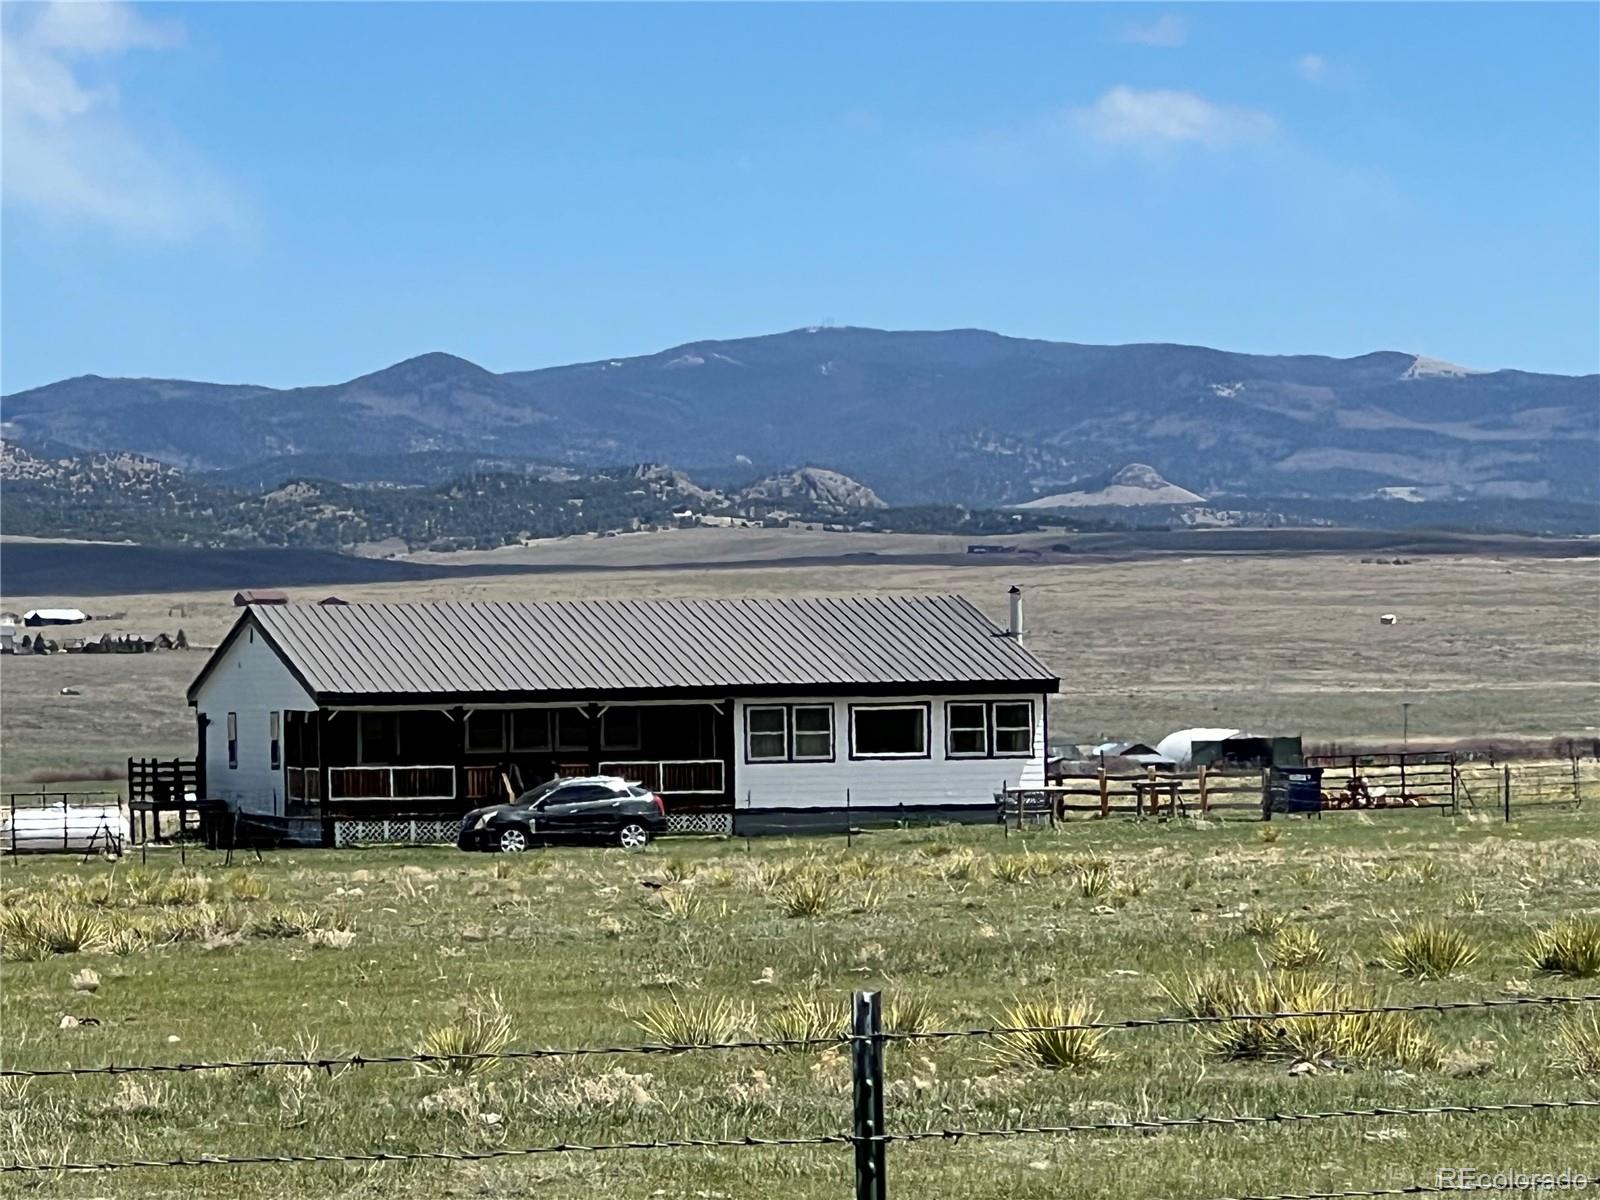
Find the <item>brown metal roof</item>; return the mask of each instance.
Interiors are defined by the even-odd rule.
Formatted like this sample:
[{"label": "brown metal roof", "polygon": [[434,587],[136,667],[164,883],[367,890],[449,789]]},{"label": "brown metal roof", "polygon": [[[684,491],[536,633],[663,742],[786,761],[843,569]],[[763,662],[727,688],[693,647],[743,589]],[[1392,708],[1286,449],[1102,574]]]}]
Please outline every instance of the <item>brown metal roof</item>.
[{"label": "brown metal roof", "polygon": [[[885,693],[920,689],[1056,691],[1059,682],[1049,669],[967,600],[958,596],[709,600],[631,600],[570,602],[304,605],[251,607],[234,631],[252,620],[318,700],[503,699],[550,695],[599,698],[636,693],[680,695],[775,694],[786,691]],[[210,667],[190,687],[191,700]]]}]

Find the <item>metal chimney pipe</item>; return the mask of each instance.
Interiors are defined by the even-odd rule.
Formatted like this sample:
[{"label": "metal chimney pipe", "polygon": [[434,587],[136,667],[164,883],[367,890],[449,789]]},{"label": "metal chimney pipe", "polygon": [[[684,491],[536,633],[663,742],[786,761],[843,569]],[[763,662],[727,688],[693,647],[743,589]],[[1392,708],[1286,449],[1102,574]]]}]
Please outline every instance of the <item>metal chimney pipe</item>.
[{"label": "metal chimney pipe", "polygon": [[1020,641],[1023,632],[1022,617],[1022,589],[1014,584],[1008,591],[1009,605],[1009,612],[1008,635]]}]

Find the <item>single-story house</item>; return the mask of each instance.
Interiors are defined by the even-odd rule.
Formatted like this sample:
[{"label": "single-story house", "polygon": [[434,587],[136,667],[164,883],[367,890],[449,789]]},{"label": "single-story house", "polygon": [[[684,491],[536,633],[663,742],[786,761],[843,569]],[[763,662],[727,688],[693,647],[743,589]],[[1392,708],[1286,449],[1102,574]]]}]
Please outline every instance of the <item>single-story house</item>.
[{"label": "single-story house", "polygon": [[279,589],[259,588],[255,589],[244,589],[236,593],[232,599],[235,607],[245,607],[251,605],[280,605],[289,603],[289,598],[286,592]]},{"label": "single-story house", "polygon": [[674,829],[742,833],[906,819],[992,820],[997,788],[1043,785],[1048,699],[1060,680],[1020,643],[1020,596],[1014,595],[1009,629],[958,596],[696,600],[248,606],[187,691],[198,718],[200,796],[225,800],[234,811],[295,823],[298,836],[325,844],[452,837],[462,813],[556,775],[619,774],[661,793]]},{"label": "single-story house", "polygon": [[23,616],[23,625],[31,627],[70,625],[82,623],[90,619],[85,612],[74,608],[30,609]]}]

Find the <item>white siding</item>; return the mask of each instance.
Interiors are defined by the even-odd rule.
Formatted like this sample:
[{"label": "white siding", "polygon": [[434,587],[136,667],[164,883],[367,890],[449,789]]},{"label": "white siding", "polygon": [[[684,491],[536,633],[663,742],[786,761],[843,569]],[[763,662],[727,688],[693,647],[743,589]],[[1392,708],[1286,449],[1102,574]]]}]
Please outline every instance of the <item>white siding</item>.
[{"label": "white siding", "polygon": [[[782,699],[736,702],[734,763],[736,811],[795,808],[844,808],[848,788],[852,807],[987,804],[1002,785],[1033,787],[1044,786],[1046,696],[993,695],[984,696],[874,697],[820,701],[802,696]],[[834,710],[835,757],[833,762],[747,763],[746,758],[746,709],[771,704],[829,704]],[[946,759],[945,701],[1031,700],[1033,707],[1033,756]],[[925,702],[930,706],[929,757],[914,759],[850,759],[850,706]]]},{"label": "white siding", "polygon": [[[271,768],[269,713],[293,710],[314,711],[315,704],[281,659],[258,634],[247,628],[224,653],[195,697],[197,711],[210,719],[206,732],[206,796],[227,800],[234,809],[281,815],[284,811],[283,772]],[[230,769],[228,761],[227,715],[237,713],[238,767]]]}]

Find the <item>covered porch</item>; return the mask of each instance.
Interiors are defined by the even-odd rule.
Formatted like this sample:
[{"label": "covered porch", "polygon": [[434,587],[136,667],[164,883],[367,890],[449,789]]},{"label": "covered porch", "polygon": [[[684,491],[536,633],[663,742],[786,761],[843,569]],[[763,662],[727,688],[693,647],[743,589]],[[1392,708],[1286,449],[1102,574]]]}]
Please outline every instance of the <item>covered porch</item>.
[{"label": "covered porch", "polygon": [[322,821],[325,843],[450,840],[466,810],[507,800],[549,778],[614,773],[661,794],[674,830],[720,832],[731,829],[734,731],[730,701],[642,702],[454,706],[446,708],[350,707],[283,714],[285,816]]}]

